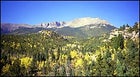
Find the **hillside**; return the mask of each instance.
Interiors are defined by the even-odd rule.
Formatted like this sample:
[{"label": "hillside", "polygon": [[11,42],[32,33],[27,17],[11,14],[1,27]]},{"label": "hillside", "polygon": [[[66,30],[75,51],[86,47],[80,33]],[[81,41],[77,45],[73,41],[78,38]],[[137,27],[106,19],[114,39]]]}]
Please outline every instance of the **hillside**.
[{"label": "hillside", "polygon": [[[2,68],[1,76],[139,76],[139,41],[128,38],[123,38],[125,37],[121,34],[117,34],[119,35],[112,37],[110,40],[108,34],[103,34],[102,36],[90,37],[86,38],[88,39],[73,39],[75,37],[69,36],[59,35],[59,34],[55,32],[56,28],[50,28],[48,29],[53,29],[54,31],[48,30],[42,30],[42,27],[39,31],[38,29],[40,28],[30,28],[26,30],[25,31],[29,33],[21,34],[19,31],[19,34],[15,33],[16,34],[2,34],[1,37],[1,70]],[[139,26],[134,25],[130,31],[129,33],[133,32],[134,31],[139,32]],[[94,28],[93,25],[87,25],[87,30]],[[33,31],[34,29],[38,31],[39,32],[31,32],[33,33],[28,32],[29,31]],[[74,33],[75,29],[80,29],[78,28],[72,28],[72,29]],[[70,27],[64,27],[60,29],[68,28],[68,31]],[[101,26],[97,26],[97,28],[102,27],[103,27],[102,24]],[[79,28],[85,30],[85,28],[81,27]],[[123,31],[123,29],[120,31],[125,32],[125,28]],[[67,39],[67,38],[71,38],[71,39]],[[136,38],[139,39],[139,37]],[[106,40],[108,41],[103,41]]]}]

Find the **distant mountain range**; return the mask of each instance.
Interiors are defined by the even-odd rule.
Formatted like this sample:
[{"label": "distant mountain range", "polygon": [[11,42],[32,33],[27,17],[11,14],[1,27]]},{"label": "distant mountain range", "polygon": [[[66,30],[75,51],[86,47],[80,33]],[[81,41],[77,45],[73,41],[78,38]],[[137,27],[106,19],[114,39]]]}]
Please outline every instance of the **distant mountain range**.
[{"label": "distant mountain range", "polygon": [[33,27],[33,25],[23,24],[18,24],[6,23],[2,23],[1,26],[1,33],[4,34],[23,34],[32,33],[36,33],[42,30],[51,30],[61,35],[68,36],[81,37],[83,38],[95,36],[99,36],[106,33],[109,33],[111,30],[116,28],[105,20],[103,20],[99,18],[84,17],[86,18],[81,18],[75,19],[71,21],[67,22],[63,21],[64,22],[56,22],[58,21],[54,22],[42,23],[38,25],[34,25]]}]

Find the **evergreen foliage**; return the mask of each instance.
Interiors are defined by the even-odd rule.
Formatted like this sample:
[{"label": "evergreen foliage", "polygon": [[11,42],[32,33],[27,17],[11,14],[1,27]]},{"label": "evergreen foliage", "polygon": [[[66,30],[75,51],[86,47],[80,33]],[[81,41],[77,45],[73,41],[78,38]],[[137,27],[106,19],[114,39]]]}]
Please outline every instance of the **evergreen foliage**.
[{"label": "evergreen foliage", "polygon": [[103,42],[102,41],[108,37],[106,36],[102,36],[87,38],[89,39],[77,40],[73,39],[69,40],[65,39],[59,35],[51,31],[44,31],[44,33],[22,34],[24,35],[1,35],[1,67],[2,73],[1,71],[1,76],[139,76],[139,44],[134,41],[130,39],[124,39],[122,35],[118,35],[118,36],[113,38],[111,41]]}]

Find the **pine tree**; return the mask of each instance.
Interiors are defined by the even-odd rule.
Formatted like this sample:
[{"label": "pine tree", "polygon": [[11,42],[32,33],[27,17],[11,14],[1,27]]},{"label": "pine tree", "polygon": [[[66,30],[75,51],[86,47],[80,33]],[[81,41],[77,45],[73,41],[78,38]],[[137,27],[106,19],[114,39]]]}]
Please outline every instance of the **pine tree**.
[{"label": "pine tree", "polygon": [[112,43],[112,45],[117,51],[119,47],[120,48],[123,49],[124,47],[124,38],[120,33],[118,36],[111,39]]},{"label": "pine tree", "polygon": [[16,59],[13,64],[13,66],[12,64],[9,68],[11,76],[21,76],[21,71],[20,73],[21,70],[20,65],[21,61],[18,59]]}]

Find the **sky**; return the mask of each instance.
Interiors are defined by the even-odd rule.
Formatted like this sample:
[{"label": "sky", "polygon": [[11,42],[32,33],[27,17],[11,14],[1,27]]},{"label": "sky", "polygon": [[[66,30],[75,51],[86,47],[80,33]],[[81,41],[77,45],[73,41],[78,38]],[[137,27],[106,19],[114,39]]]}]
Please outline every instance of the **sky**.
[{"label": "sky", "polygon": [[97,17],[108,21],[108,22],[112,24],[116,27],[119,27],[123,25],[124,24],[128,24],[131,26],[133,26],[135,22],[138,22],[139,20],[139,2],[137,1],[1,1],[1,23],[16,23],[21,24],[23,23],[32,25],[39,24],[43,22],[47,22],[62,21],[70,21],[76,18],[90,17],[95,18]]}]

